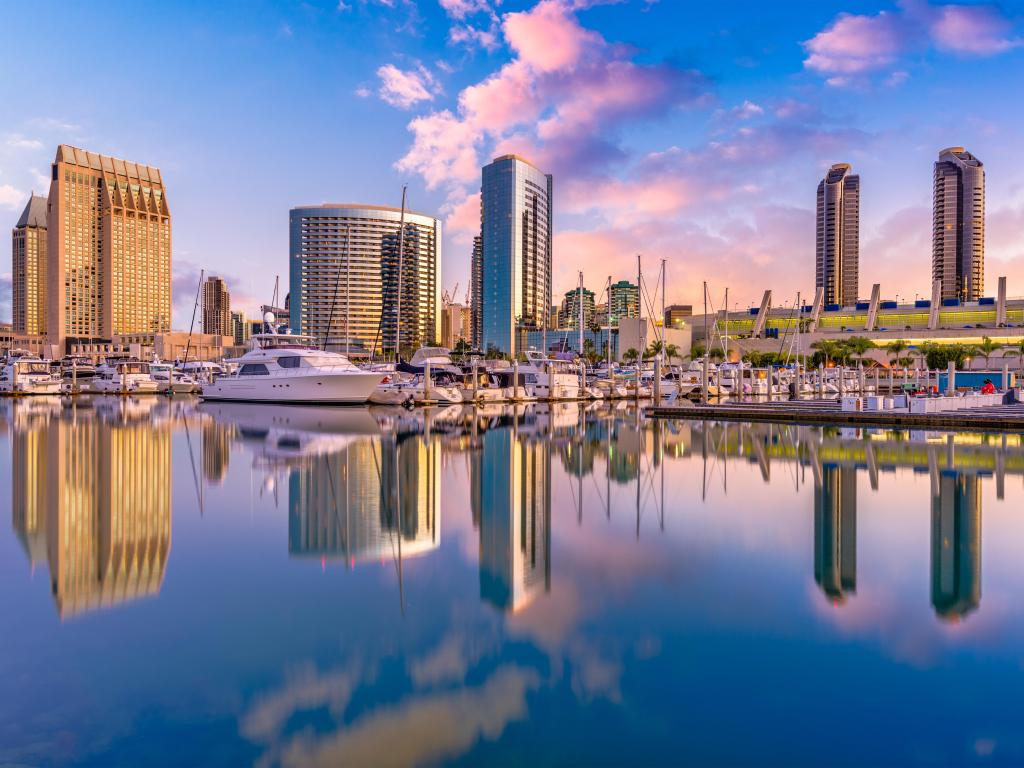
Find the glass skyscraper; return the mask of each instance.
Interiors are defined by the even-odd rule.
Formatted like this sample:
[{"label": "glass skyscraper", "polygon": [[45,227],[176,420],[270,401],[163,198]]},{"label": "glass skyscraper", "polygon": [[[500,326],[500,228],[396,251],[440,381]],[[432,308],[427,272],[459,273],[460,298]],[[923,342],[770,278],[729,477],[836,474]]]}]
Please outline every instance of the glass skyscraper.
[{"label": "glass skyscraper", "polygon": [[484,350],[492,346],[507,354],[519,352],[517,338],[521,332],[543,328],[548,323],[547,315],[552,302],[552,176],[542,172],[527,160],[516,155],[504,155],[482,168],[481,209],[481,244],[479,264],[482,268],[480,314],[481,335],[480,346]]},{"label": "glass skyscraper", "polygon": [[816,214],[816,288],[822,289],[824,305],[854,306],[858,302],[859,282],[859,225],[860,177],[851,172],[851,165],[844,163],[833,164],[818,186]]}]

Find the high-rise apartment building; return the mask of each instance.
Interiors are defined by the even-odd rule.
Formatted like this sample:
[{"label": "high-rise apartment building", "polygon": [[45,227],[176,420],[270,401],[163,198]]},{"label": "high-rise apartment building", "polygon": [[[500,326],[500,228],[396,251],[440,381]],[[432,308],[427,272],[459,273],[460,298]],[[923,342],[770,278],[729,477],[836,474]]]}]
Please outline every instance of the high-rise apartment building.
[{"label": "high-rise apartment building", "polygon": [[817,193],[816,242],[816,287],[823,290],[824,304],[831,305],[853,306],[857,303],[859,288],[859,222],[860,176],[851,173],[851,165],[844,163],[832,165],[818,186]]},{"label": "high-rise apartment building", "polygon": [[331,349],[344,351],[347,346],[362,344],[367,350],[394,354],[397,339],[403,354],[422,346],[439,342],[441,334],[441,222],[432,216],[406,211],[401,263],[401,280],[398,273],[401,209],[359,204],[329,204],[291,209],[290,215],[290,319],[292,330],[326,341]]},{"label": "high-rise apartment building", "polygon": [[627,281],[623,280],[611,285],[609,293],[608,314],[609,324],[614,327],[618,326],[620,318],[632,318],[640,316],[640,295],[638,286]]},{"label": "high-rise apartment building", "polygon": [[962,147],[952,147],[942,151],[934,167],[933,240],[932,281],[941,281],[941,299],[946,300],[976,301],[984,295],[985,175],[983,163]]},{"label": "high-rise apartment building", "polygon": [[252,322],[248,320],[243,312],[231,312],[231,335],[235,346],[242,346],[247,344],[251,340],[252,326]]},{"label": "high-rise apartment building", "polygon": [[471,344],[472,332],[472,321],[470,308],[458,303],[452,303],[444,306],[442,318],[441,345],[452,350],[461,340]]},{"label": "high-rise apartment building", "polygon": [[481,209],[481,261],[483,265],[481,313],[481,348],[493,347],[507,354],[516,354],[519,331],[538,330],[547,326],[548,310],[552,302],[552,243],[553,179],[523,158],[515,155],[504,155],[482,168]]},{"label": "high-rise apartment building", "polygon": [[471,258],[471,329],[471,342],[474,349],[479,349],[482,337],[482,306],[483,272],[482,238],[478,235],[473,237],[473,246]]},{"label": "high-rise apartment building", "polygon": [[33,194],[12,232],[12,309],[13,331],[20,334],[45,335],[47,327],[46,308],[47,284],[47,198]]},{"label": "high-rise apartment building", "polygon": [[[576,288],[565,293],[559,315],[558,328],[579,329],[580,297],[580,289]],[[584,288],[582,292],[583,327],[588,329],[594,324],[595,310],[595,296],[594,292]]]},{"label": "high-rise apartment building", "polygon": [[61,144],[52,165],[50,189],[47,204],[48,256],[47,283],[47,331],[51,342],[63,345],[66,339],[109,340],[116,334],[161,333],[171,329],[171,217],[160,169],[113,158]]},{"label": "high-rise apartment building", "polygon": [[211,276],[204,281],[202,289],[202,323],[203,333],[224,336],[233,336],[230,306],[230,295],[225,281],[221,277]]}]

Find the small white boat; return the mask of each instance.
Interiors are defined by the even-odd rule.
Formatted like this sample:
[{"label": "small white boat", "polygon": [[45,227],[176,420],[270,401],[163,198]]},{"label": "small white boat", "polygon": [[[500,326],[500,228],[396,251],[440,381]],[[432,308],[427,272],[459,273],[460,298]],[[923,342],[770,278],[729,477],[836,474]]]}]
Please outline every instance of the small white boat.
[{"label": "small white boat", "polygon": [[59,377],[53,375],[50,364],[35,357],[21,357],[8,360],[0,371],[0,394],[17,395],[49,395],[60,394],[61,388],[61,381]]},{"label": "small white boat", "polygon": [[89,391],[93,393],[126,395],[155,394],[159,393],[159,384],[152,378],[149,363],[123,360],[102,365],[97,370],[97,376],[92,379],[89,386]]},{"label": "small white boat", "polygon": [[170,364],[154,362],[151,366],[151,376],[157,383],[159,392],[173,394],[191,394],[199,391],[199,386],[195,379],[188,375],[175,370]]}]

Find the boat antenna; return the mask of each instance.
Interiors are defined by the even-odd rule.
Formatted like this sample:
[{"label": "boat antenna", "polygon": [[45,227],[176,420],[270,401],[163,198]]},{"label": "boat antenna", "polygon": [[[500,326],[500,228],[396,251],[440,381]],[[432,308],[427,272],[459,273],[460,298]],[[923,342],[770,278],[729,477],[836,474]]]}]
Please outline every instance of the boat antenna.
[{"label": "boat antenna", "polygon": [[187,341],[183,364],[183,368],[187,364],[190,348],[191,339],[194,328],[196,314],[200,300],[201,290],[205,273],[205,269],[201,269],[200,275],[197,287],[196,297],[193,309],[192,318],[190,325],[189,335]]}]

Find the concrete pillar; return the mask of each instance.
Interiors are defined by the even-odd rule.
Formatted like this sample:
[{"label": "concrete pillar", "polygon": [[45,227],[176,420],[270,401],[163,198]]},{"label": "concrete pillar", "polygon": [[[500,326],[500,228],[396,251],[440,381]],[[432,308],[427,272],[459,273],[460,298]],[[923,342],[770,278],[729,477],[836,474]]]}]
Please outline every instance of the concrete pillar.
[{"label": "concrete pillar", "polygon": [[947,378],[948,376],[946,394],[952,396],[956,394],[956,387],[955,383],[956,373],[956,367],[954,362],[950,361],[948,365]]},{"label": "concrete pillar", "polygon": [[843,397],[845,393],[845,367],[841,366],[834,369],[838,374],[837,379],[838,393],[840,397]]},{"label": "concrete pillar", "polygon": [[1006,392],[1009,388],[1009,364],[1004,362],[1002,370],[1002,374],[1001,391]]},{"label": "concrete pillar", "polygon": [[819,398],[823,398],[825,389],[824,388],[824,364],[820,362],[818,370],[818,379],[817,383],[818,395]]},{"label": "concrete pillar", "polygon": [[1007,277],[1003,276],[998,278],[998,287],[996,311],[996,321],[998,326],[1003,326],[1006,322]]},{"label": "concrete pillar", "polygon": [[478,399],[479,376],[477,360],[473,360],[471,369],[472,371],[472,390],[474,402]]},{"label": "concrete pillar", "polygon": [[888,392],[890,396],[893,394],[894,388],[894,372],[892,367],[890,366],[888,373]]},{"label": "concrete pillar", "polygon": [[[513,360],[513,379],[512,400],[517,400],[519,395],[518,391],[519,381],[519,363],[517,358]],[[549,381],[549,388],[550,386],[550,379]]]},{"label": "concrete pillar", "polygon": [[429,401],[431,398],[431,387],[432,383],[431,378],[431,364],[429,360],[425,363],[424,376],[424,399]]},{"label": "concrete pillar", "polygon": [[654,362],[653,398],[656,404],[661,402],[661,361],[660,356],[656,356]]}]

